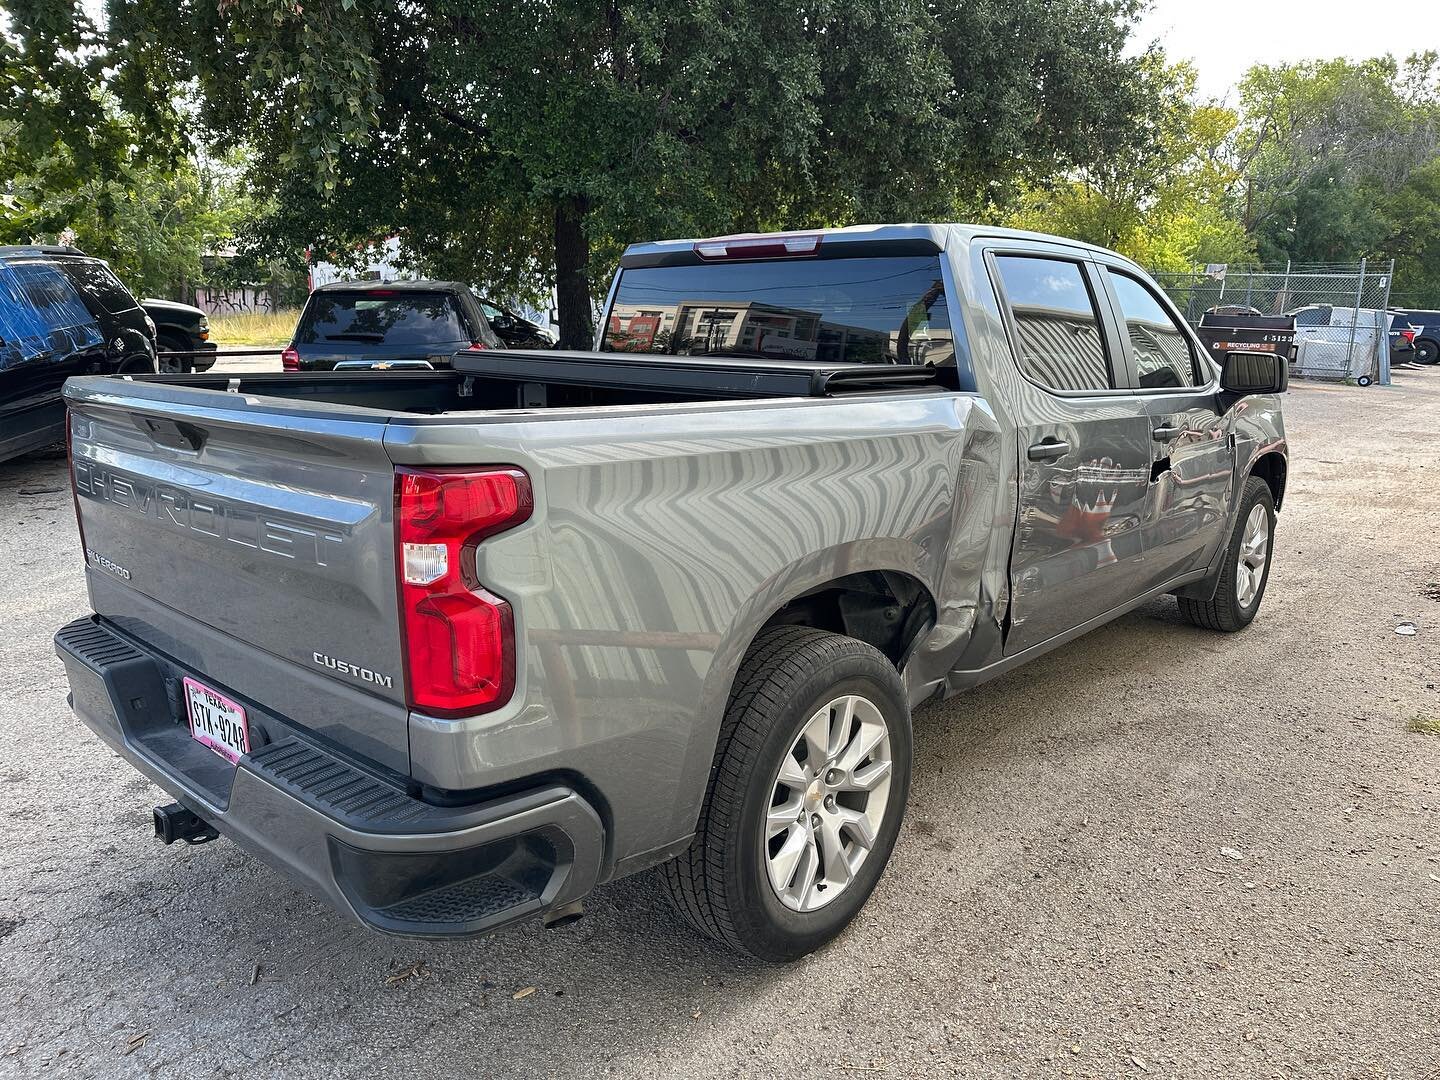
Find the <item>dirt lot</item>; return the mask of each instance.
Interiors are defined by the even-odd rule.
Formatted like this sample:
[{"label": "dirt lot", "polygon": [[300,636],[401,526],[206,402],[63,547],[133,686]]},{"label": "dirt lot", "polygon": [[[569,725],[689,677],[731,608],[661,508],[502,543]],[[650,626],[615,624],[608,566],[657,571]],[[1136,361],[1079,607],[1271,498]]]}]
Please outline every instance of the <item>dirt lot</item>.
[{"label": "dirt lot", "polygon": [[[582,922],[549,932],[532,925],[462,945],[404,942],[353,929],[227,843],[167,850],[150,838],[149,812],[161,795],[92,738],[68,712],[50,633],[86,608],[63,459],[31,459],[0,466],[0,624],[6,628],[0,698],[0,1075],[328,1077],[631,1076],[911,1076],[1440,1077],[1440,735],[1409,730],[1440,718],[1440,371],[1405,374],[1395,390],[1300,386],[1287,399],[1294,459],[1269,592],[1257,624],[1238,636],[1216,636],[1180,623],[1172,601],[1160,601],[998,682],[917,715],[916,784],[895,859],[867,911],[836,945],[787,969],[761,969],[717,950],[680,926],[645,877],[602,889]],[[1402,619],[1419,624],[1413,638],[1394,633]]]}]

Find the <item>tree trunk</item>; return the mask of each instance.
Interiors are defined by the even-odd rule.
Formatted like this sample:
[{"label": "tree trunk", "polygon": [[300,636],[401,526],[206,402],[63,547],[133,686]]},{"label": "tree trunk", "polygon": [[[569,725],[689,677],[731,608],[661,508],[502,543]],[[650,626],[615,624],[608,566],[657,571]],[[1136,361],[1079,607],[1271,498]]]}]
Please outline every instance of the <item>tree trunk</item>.
[{"label": "tree trunk", "polygon": [[589,207],[589,200],[582,196],[567,196],[557,200],[554,231],[557,300],[560,348],[587,350],[593,347],[593,329],[588,269],[589,256],[588,241],[584,229],[584,219]]}]

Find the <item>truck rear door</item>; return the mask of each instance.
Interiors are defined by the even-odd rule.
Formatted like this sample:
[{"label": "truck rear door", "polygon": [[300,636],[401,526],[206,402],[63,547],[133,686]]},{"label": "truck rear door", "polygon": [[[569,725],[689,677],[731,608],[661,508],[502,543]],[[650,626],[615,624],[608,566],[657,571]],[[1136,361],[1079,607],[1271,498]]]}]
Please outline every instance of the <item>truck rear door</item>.
[{"label": "truck rear door", "polygon": [[408,772],[408,742],[393,524],[394,472],[383,448],[385,414],[315,403],[283,402],[159,383],[99,380],[68,389],[74,481],[92,605],[98,615],[201,676],[212,689],[285,718],[387,768]]},{"label": "truck rear door", "polygon": [[1094,264],[1077,254],[1030,245],[991,249],[986,257],[1001,303],[1019,376],[1005,378],[1005,393],[1014,403],[1017,426],[1020,483],[1017,525],[1011,556],[1012,601],[1005,650],[1008,656],[1042,643],[1107,611],[1137,593],[1136,577],[1143,572],[1142,527],[1151,467],[1151,431],[1145,404],[1125,389],[1120,349],[1109,320],[1101,317],[1104,293]]}]

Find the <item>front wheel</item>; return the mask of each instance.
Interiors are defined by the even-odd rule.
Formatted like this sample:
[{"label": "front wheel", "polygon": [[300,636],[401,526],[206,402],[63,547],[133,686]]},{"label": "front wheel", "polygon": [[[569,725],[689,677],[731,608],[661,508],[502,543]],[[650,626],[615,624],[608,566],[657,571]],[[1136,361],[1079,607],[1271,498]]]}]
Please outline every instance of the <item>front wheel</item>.
[{"label": "front wheel", "polygon": [[1180,612],[1192,623],[1213,630],[1233,632],[1248,626],[1257,613],[1266,588],[1273,549],[1275,510],[1272,492],[1264,479],[1252,475],[1247,479],[1236,521],[1224,554],[1220,579],[1213,596],[1207,601],[1178,597]]},{"label": "front wheel", "polygon": [[895,845],[909,788],[912,750],[909,710],[897,670],[882,653],[862,641],[803,627],[769,629],[757,639],[743,663],[729,701],[694,842],[689,850],[665,867],[665,881],[674,904],[694,927],[735,949],[773,963],[794,960],[826,944],[843,930],[872,893]]},{"label": "front wheel", "polygon": [[189,355],[167,356],[166,353],[187,353],[191,347],[189,343],[173,337],[161,337],[157,343],[157,358],[156,363],[159,373],[168,374],[189,374],[193,369],[193,360]]}]

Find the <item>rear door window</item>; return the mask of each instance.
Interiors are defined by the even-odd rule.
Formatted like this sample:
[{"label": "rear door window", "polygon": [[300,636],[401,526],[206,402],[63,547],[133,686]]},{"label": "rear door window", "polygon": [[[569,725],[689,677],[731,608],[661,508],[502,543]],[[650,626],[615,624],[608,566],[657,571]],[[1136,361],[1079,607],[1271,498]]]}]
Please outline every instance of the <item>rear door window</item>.
[{"label": "rear door window", "polygon": [[1200,386],[1195,356],[1189,337],[1149,288],[1139,280],[1121,272],[1106,268],[1118,302],[1136,367],[1138,385],[1142,390]]},{"label": "rear door window", "polygon": [[86,306],[71,280],[52,263],[34,261],[12,263],[0,262],[0,340],[0,370],[34,359],[58,359],[80,350],[101,344],[104,339],[96,318]]},{"label": "rear door window", "polygon": [[129,311],[139,306],[133,295],[118,279],[104,262],[94,259],[69,258],[64,260],[61,264],[75,285],[93,307],[114,314]]},{"label": "rear door window", "polygon": [[378,291],[313,293],[297,332],[300,343],[349,343],[396,345],[451,345],[470,340],[454,297],[448,294],[411,291],[382,292]]},{"label": "rear door window", "polygon": [[852,364],[897,363],[952,366],[954,343],[938,255],[899,256],[751,261],[623,269],[603,340],[604,350],[698,356],[721,356]]},{"label": "rear door window", "polygon": [[1113,388],[1110,366],[1096,305],[1079,262],[1047,257],[1000,255],[994,259],[1015,326],[1018,361],[1025,374],[1033,381],[1049,389],[1063,391],[1099,391]]}]

